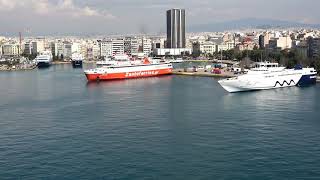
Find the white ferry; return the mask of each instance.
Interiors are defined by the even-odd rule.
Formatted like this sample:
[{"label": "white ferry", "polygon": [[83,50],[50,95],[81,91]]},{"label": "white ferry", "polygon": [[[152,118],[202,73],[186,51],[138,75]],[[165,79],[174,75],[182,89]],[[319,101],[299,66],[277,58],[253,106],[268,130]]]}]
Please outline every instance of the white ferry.
[{"label": "white ferry", "polygon": [[255,68],[250,69],[247,74],[232,78],[225,79],[219,81],[219,84],[227,91],[231,93],[245,91],[262,90],[287,87],[296,86],[304,86],[316,83],[316,79],[317,73],[314,68],[302,68],[301,66],[297,66],[293,69],[287,69],[284,67],[279,67],[278,63],[262,62],[256,64]]},{"label": "white ferry", "polygon": [[35,60],[37,64],[38,68],[50,67],[49,66],[51,65],[53,57],[51,51],[44,51],[42,52],[37,56]]},{"label": "white ferry", "polygon": [[72,54],[72,64],[73,68],[82,68],[83,64],[83,62],[84,58],[82,54],[76,52]]}]

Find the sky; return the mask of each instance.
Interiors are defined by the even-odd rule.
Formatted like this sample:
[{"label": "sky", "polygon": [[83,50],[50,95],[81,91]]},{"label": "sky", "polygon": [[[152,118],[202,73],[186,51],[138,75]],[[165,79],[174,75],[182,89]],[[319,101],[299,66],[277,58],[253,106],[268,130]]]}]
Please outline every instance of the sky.
[{"label": "sky", "polygon": [[173,8],[181,8],[186,9],[187,26],[189,27],[200,24],[207,24],[242,19],[251,18],[281,20],[312,24],[320,24],[320,14],[318,10],[320,6],[320,0],[218,0],[89,0],[0,0],[0,35],[14,34],[20,32],[27,34],[52,35],[57,34],[61,35],[104,34],[152,33],[155,34],[161,34],[165,33],[166,19],[166,10]]}]

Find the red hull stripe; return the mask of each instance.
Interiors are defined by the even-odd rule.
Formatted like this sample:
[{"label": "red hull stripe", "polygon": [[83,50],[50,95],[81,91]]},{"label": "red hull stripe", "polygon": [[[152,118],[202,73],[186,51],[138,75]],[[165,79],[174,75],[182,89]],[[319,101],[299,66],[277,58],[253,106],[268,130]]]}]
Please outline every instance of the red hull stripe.
[{"label": "red hull stripe", "polygon": [[103,80],[123,79],[136,78],[145,77],[149,77],[162,75],[171,74],[172,72],[172,68],[166,68],[168,69],[150,70],[144,71],[126,72],[117,73],[103,74],[86,74],[88,81]]}]

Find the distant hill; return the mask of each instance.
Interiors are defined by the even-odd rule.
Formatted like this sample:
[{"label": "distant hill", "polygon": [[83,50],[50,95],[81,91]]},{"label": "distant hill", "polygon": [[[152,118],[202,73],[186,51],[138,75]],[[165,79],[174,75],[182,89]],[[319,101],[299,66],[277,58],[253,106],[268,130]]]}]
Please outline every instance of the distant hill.
[{"label": "distant hill", "polygon": [[268,19],[263,19],[249,18],[247,19],[242,19],[223,22],[193,25],[188,28],[189,33],[190,32],[207,32],[222,31],[238,29],[258,28],[261,29],[282,28],[306,27],[311,28],[320,28],[320,24],[306,24],[295,22],[278,20]]}]

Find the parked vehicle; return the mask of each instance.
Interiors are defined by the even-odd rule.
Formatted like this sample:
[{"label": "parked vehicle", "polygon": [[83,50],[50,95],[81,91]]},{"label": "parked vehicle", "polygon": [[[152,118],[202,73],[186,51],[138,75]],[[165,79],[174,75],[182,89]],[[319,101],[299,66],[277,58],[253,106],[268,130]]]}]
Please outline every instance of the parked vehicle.
[{"label": "parked vehicle", "polygon": [[198,66],[198,70],[204,70],[206,68],[203,66]]},{"label": "parked vehicle", "polygon": [[193,72],[198,72],[198,68],[195,66],[193,66]]},{"label": "parked vehicle", "polygon": [[221,74],[221,70],[219,68],[215,68],[213,69],[212,69],[211,73],[216,74]]},{"label": "parked vehicle", "polygon": [[233,70],[231,71],[234,71],[236,73],[241,73],[241,68],[235,67],[231,69]]}]

